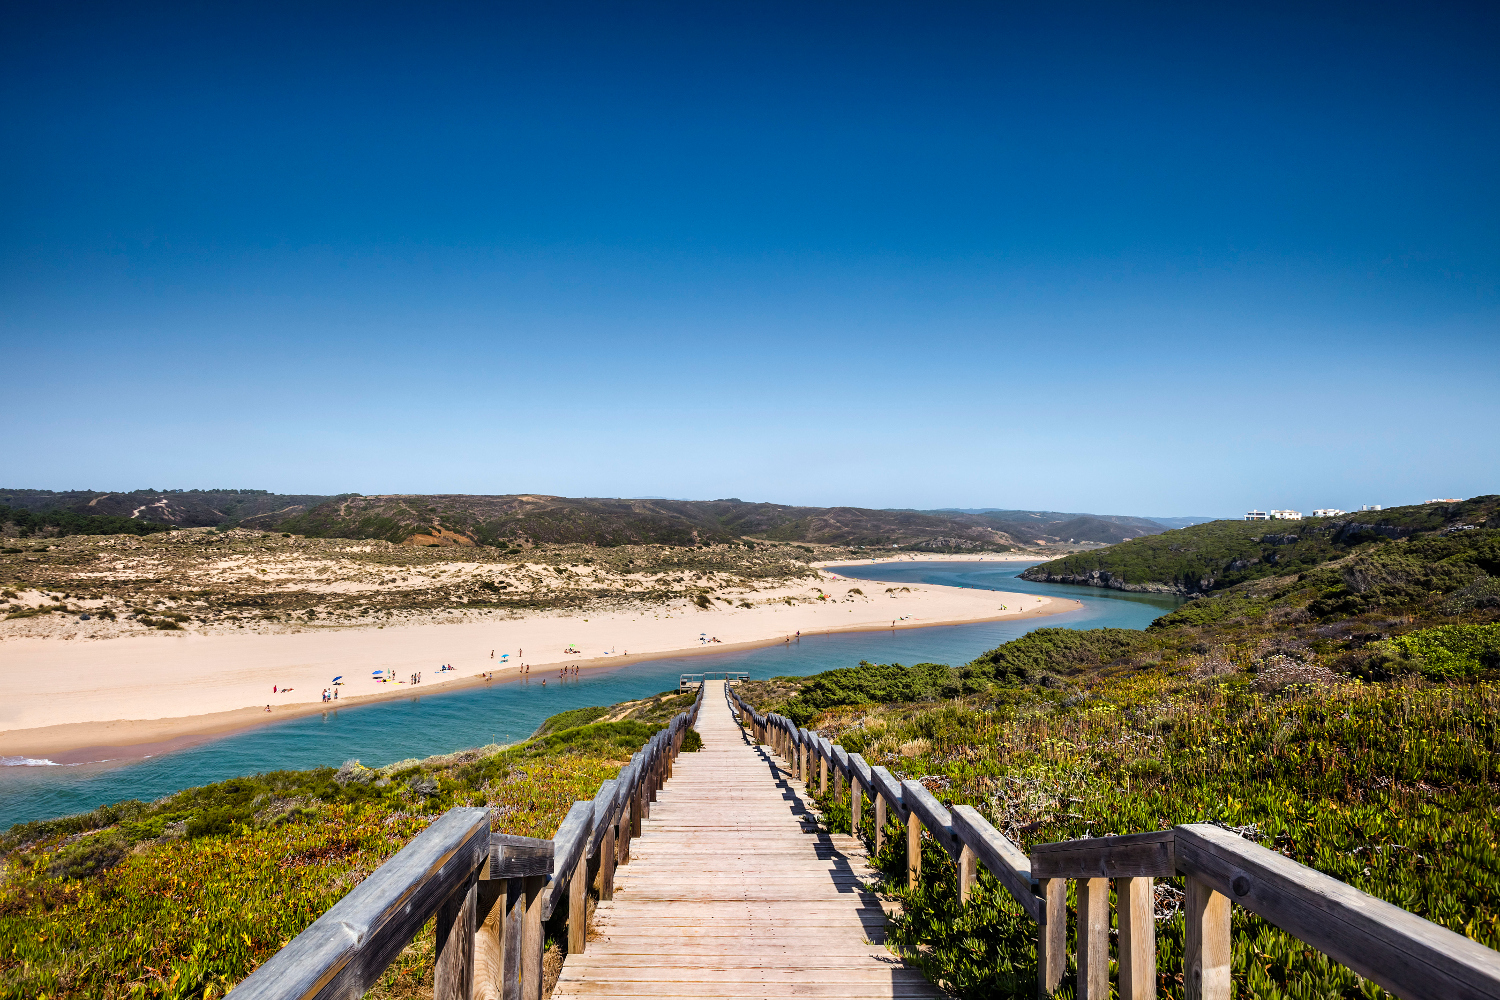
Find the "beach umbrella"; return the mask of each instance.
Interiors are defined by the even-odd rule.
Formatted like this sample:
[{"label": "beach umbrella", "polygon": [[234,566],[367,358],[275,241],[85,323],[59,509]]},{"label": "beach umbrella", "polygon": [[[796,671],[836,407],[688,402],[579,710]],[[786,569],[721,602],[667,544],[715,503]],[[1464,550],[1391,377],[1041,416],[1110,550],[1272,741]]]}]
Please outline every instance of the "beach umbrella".
[{"label": "beach umbrella", "polygon": [[332,679],[332,683],[338,683],[342,681],[342,675],[338,675]]}]

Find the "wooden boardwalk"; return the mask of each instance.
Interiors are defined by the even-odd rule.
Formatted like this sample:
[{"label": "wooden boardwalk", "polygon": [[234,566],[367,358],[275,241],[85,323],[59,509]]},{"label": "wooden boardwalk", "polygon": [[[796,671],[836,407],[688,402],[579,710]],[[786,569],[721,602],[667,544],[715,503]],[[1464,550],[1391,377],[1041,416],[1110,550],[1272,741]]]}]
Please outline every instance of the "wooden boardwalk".
[{"label": "wooden boardwalk", "polygon": [[732,718],[720,682],[710,682],[697,728],[705,744],[701,752],[682,754],[631,849],[631,863],[616,870],[614,900],[600,903],[586,952],[567,957],[553,1000],[649,997],[731,998],[749,1000],[790,997],[935,998],[944,994],[882,946],[885,914],[879,899],[864,887],[877,879],[860,844],[852,837],[819,833],[801,784],[777,768],[768,748],[754,746]]}]

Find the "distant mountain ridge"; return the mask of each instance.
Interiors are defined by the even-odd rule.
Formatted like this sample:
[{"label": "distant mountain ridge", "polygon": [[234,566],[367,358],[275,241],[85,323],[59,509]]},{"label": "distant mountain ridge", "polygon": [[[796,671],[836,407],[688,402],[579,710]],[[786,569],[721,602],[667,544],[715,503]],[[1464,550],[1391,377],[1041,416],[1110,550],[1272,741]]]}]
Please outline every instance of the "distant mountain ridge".
[{"label": "distant mountain ridge", "polygon": [[131,518],[184,527],[240,526],[268,529],[286,519],[338,498],[325,495],[282,495],[251,489],[185,490],[142,490],[111,492],[87,490],[59,491],[24,489],[0,489],[0,504],[37,513],[60,511],[85,515],[104,515]]},{"label": "distant mountain ridge", "polygon": [[1005,522],[1043,526],[1047,524],[1062,524],[1083,519],[1094,519],[1127,526],[1144,528],[1143,534],[1153,534],[1159,529],[1174,529],[1214,521],[1220,518],[1196,516],[1176,517],[1152,517],[1016,510],[992,508],[945,508],[925,512],[935,514],[951,514],[956,513],[978,515]]},{"label": "distant mountain ridge", "polygon": [[279,525],[298,534],[334,537],[368,537],[409,544],[467,544],[514,545],[552,543],[685,545],[734,542],[747,537],[776,541],[890,547],[928,551],[1002,551],[1017,548],[1017,541],[985,520],[932,516],[910,511],[882,511],[848,507],[815,508],[742,501],[736,498],[707,501],[559,497],[539,495],[395,495],[351,497],[329,502]]},{"label": "distant mountain ridge", "polygon": [[937,552],[994,551],[1115,543],[1166,531],[1162,523],[1141,517],[1000,509],[926,511],[784,505],[729,498],[705,501],[658,498],[571,498],[540,495],[280,495],[261,490],[210,490],[58,491],[14,489],[0,491],[0,504],[37,513],[58,512],[122,517],[181,527],[252,527],[325,537],[376,538],[404,544],[513,545],[556,543],[686,545],[736,541],[743,538]]},{"label": "distant mountain ridge", "polygon": [[579,542],[606,545],[651,543],[692,544],[733,541],[744,538],[939,552],[994,551],[1088,543],[1109,544],[1167,530],[1146,518],[1002,510],[1003,517],[954,511],[881,510],[852,507],[821,508],[746,501],[736,498],[702,501],[658,499],[570,498],[536,495],[470,496],[466,495],[396,496],[340,498],[288,521],[280,527],[300,534],[376,538],[416,544],[506,544]]}]

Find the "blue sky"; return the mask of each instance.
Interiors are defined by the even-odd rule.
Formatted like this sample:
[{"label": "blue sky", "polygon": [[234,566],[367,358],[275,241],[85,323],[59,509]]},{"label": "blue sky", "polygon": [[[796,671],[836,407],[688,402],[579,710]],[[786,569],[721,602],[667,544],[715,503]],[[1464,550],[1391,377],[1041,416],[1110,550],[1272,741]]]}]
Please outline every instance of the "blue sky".
[{"label": "blue sky", "polygon": [[4,485],[52,488],[256,487],[285,492],[455,492],[753,499],[825,505],[1011,507],[1167,515],[1406,502],[1500,491],[1500,15],[1494,6],[752,4],[36,6],[14,10],[0,46],[5,122],[0,181],[0,347],[6,360]]}]

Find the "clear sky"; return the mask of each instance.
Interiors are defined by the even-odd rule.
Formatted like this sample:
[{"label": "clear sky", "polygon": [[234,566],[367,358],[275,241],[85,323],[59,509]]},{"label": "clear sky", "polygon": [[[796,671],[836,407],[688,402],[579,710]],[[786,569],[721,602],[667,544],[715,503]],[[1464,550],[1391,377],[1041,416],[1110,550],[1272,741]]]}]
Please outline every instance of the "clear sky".
[{"label": "clear sky", "polygon": [[1500,10],[1494,4],[754,4],[36,4],[11,6],[0,42],[0,355],[4,360],[0,486],[50,488],[255,487],[284,492],[456,492],[747,499],[886,507],[992,506],[1167,515],[1409,502],[1500,491]]}]

